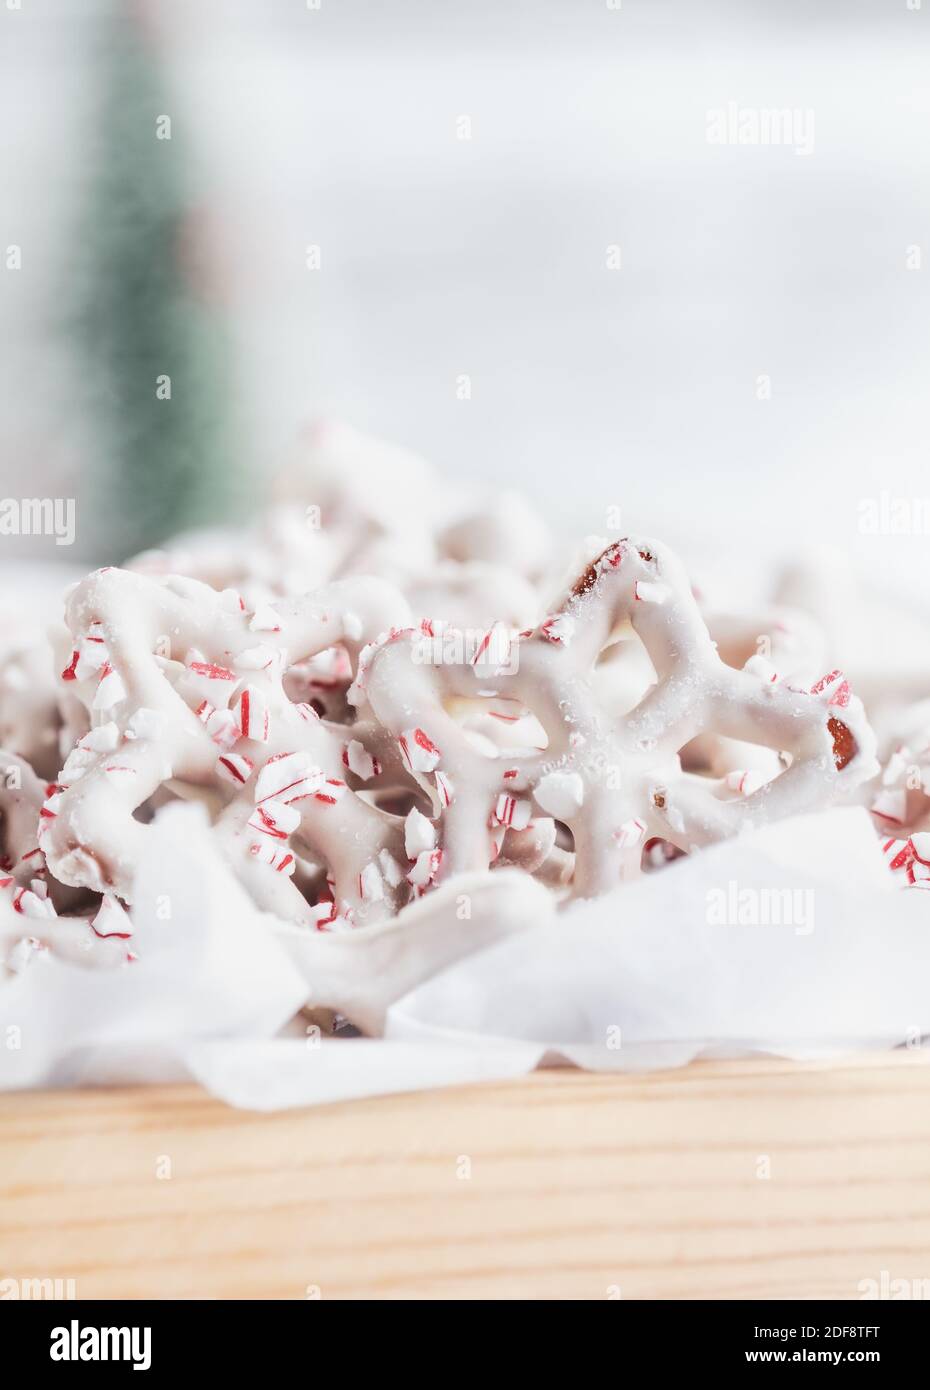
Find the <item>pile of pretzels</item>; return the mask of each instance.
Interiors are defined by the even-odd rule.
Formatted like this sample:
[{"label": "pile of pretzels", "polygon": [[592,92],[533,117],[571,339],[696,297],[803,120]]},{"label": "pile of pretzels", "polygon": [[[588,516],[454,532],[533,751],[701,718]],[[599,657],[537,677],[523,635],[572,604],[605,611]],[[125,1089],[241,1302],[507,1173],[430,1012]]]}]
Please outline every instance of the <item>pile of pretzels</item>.
[{"label": "pile of pretzels", "polygon": [[[50,634],[3,634],[0,652],[0,968],[17,973],[46,950],[82,966],[145,968],[133,949],[133,886],[154,817],[174,800],[198,804],[218,856],[306,965],[309,987],[335,963],[353,979],[322,1002],[349,1008],[363,1027],[375,1016],[357,982],[398,971],[406,984],[485,940],[496,919],[558,913],[571,899],[596,897],[748,828],[847,802],[870,809],[892,870],[908,888],[930,884],[930,706],[876,732],[842,668],[817,666],[829,644],[813,612],[776,603],[755,610],[710,608],[696,596],[680,560],[663,542],[642,535],[602,535],[573,564],[526,500],[507,493],[456,511],[421,460],[336,425],[314,430],[254,531],[186,537],[119,567],[99,568],[72,586]],[[462,898],[482,903],[487,925],[477,932]]]}]

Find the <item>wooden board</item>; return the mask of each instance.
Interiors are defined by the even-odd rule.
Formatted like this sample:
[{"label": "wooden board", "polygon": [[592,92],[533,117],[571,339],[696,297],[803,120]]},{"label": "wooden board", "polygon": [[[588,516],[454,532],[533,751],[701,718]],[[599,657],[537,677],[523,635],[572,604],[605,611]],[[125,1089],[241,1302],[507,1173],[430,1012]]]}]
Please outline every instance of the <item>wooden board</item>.
[{"label": "wooden board", "polygon": [[0,1277],[74,1278],[77,1297],[336,1297],[661,1298],[856,1297],[865,1278],[930,1278],[930,1070],[927,1053],[918,1050],[824,1065],[770,1061],[711,1064],[637,1078],[550,1071],[511,1083],[356,1102],[268,1116],[230,1110],[191,1087],[0,1096]]}]

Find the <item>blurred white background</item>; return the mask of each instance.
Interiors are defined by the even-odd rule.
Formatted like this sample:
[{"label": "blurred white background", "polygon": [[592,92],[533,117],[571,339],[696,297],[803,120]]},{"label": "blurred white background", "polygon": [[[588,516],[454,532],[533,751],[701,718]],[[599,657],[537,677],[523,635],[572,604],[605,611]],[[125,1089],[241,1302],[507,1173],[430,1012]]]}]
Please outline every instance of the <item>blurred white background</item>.
[{"label": "blurred white background", "polygon": [[[141,13],[172,86],[171,118],[199,159],[197,194],[209,252],[205,275],[233,346],[230,404],[239,422],[229,464],[259,481],[285,457],[308,418],[333,414],[427,454],[449,475],[526,487],[549,515],[589,532],[603,529],[606,506],[619,504],[631,523],[730,554],[774,554],[827,538],[889,575],[925,569],[926,534],[862,536],[858,515],[862,499],[930,497],[930,291],[930,6],[902,0],[713,0],[470,0],[470,4],[408,0],[300,0],[157,0],[130,8],[83,0],[0,0],[0,246],[23,245],[23,270],[0,270],[4,370],[0,377],[0,462],[5,496],[67,491],[81,499],[95,456],[94,420],[80,392],[87,351],[62,330],[58,310],[72,273],[82,195],[99,152],[100,34],[115,8]],[[733,102],[744,108],[797,108],[814,113],[814,149],[707,143],[707,112]],[[608,247],[620,247],[621,269],[608,269]],[[307,268],[307,246],[319,247],[320,269]],[[459,399],[461,375],[470,377],[471,399]],[[759,377],[770,378],[770,398],[759,399]]]}]

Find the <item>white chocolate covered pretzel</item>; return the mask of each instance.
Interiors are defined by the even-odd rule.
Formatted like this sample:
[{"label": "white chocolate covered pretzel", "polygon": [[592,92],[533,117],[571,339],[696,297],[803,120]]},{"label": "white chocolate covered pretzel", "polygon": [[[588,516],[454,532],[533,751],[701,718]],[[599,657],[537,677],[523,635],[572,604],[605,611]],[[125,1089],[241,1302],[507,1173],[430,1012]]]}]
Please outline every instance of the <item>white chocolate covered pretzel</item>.
[{"label": "white chocolate covered pretzel", "polygon": [[39,844],[46,797],[55,790],[42,782],[24,760],[0,748],[0,966],[15,972],[25,969],[40,952],[50,950],[61,957],[83,965],[117,965],[130,958],[131,921],[120,903],[110,895],[100,899],[54,880]]},{"label": "white chocolate covered pretzel", "polygon": [[883,761],[881,776],[877,785],[869,789],[866,803],[871,811],[877,827],[881,834],[898,835],[930,831],[930,702],[923,701],[914,706],[895,722],[895,736],[891,747]]},{"label": "white chocolate covered pretzel", "polygon": [[[488,659],[457,660],[435,655],[418,632],[394,635],[367,662],[364,687],[376,717],[393,733],[413,775],[431,797],[440,826],[434,876],[483,868],[494,858],[494,838],[503,828],[525,829],[540,815],[554,817],[572,831],[575,851],[574,892],[584,897],[603,892],[639,866],[643,841],[656,836],[686,851],[776,818],[830,804],[876,773],[875,742],[861,705],[837,671],[807,689],[795,687],[752,660],[740,671],[722,662],[703,622],[681,565],[668,549],[652,541],[627,538],[607,547],[540,626]],[[738,787],[716,788],[681,771],[678,750],[706,731],[769,748],[781,754],[785,768],[777,778],[743,796]],[[458,698],[533,712],[546,732],[547,748],[489,758],[477,752],[446,706]],[[592,677],[599,655],[627,623],[645,645],[658,681],[631,711],[616,715],[595,697]]]},{"label": "white chocolate covered pretzel", "polygon": [[[71,753],[45,806],[41,843],[54,874],[64,882],[131,898],[133,873],[147,829],[136,816],[166,784],[178,794],[202,799],[211,811],[226,855],[261,906],[295,922],[356,916],[365,921],[391,911],[408,892],[402,859],[396,876],[388,866],[403,852],[404,823],[371,805],[354,791],[380,771],[377,756],[364,745],[362,725],[344,729],[326,724],[308,705],[291,702],[282,689],[287,668],[338,645],[354,664],[361,647],[407,617],[404,599],[381,581],[360,579],[336,583],[308,597],[249,612],[236,594],[175,577],[160,581],[112,568],[88,576],[67,599],[67,621],[76,643],[63,677],[92,713],[93,727]],[[328,866],[334,900],[313,911],[291,879],[298,856],[291,837]]]}]

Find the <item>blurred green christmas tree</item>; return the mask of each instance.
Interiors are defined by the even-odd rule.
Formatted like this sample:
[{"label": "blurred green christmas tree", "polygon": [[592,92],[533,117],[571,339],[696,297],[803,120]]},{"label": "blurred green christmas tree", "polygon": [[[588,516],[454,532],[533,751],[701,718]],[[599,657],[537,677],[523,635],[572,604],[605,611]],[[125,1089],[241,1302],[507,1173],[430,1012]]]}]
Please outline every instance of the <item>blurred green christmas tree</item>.
[{"label": "blurred green christmas tree", "polygon": [[236,431],[230,417],[229,351],[222,315],[209,301],[203,268],[191,164],[155,42],[134,8],[114,16],[100,50],[101,102],[98,118],[99,146],[91,155],[90,202],[83,219],[76,269],[83,378],[90,386],[94,458],[94,551],[102,559],[119,560],[194,525],[222,521],[236,509],[241,472],[234,454]]}]

